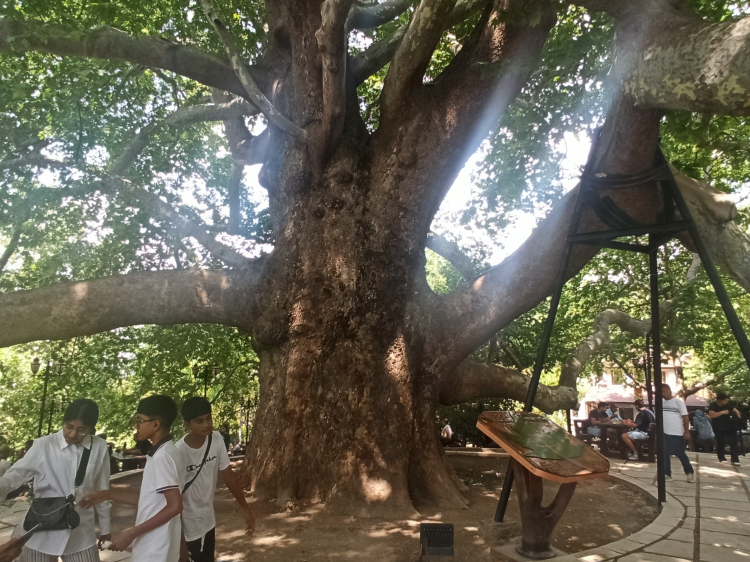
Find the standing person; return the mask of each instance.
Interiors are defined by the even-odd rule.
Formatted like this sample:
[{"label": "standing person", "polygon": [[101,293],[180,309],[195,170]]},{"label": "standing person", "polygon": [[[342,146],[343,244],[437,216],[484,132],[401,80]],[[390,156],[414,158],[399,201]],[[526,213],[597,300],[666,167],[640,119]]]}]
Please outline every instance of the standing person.
[{"label": "standing person", "polygon": [[243,512],[246,525],[246,533],[251,534],[254,529],[255,521],[245,498],[243,489],[232,469],[223,438],[219,432],[214,431],[210,401],[203,397],[195,397],[187,399],[180,410],[188,433],[175,444],[182,453],[184,477],[186,484],[183,493],[184,510],[182,515],[183,533],[192,562],[215,562],[215,530],[216,522],[213,505],[218,475],[220,472],[224,482],[237,501]]},{"label": "standing person", "polygon": [[[8,492],[33,479],[35,497],[44,498],[75,496],[78,500],[88,493],[109,489],[109,461],[106,442],[93,435],[99,414],[98,404],[88,399],[78,399],[71,403],[65,411],[63,419],[63,428],[58,432],[37,439],[22,459],[16,462],[0,480],[0,497],[5,497]],[[93,508],[79,504],[75,508],[80,517],[80,524],[74,529],[40,531],[31,536],[24,547],[20,558],[20,562],[56,562],[60,556],[64,562],[99,562],[95,524],[97,518],[102,535],[98,539],[99,545],[110,539],[109,503],[104,503]],[[80,486],[75,486],[76,476],[84,456],[84,448],[89,450],[85,474]],[[14,534],[21,533],[24,529],[19,525]]]},{"label": "standing person", "polygon": [[651,424],[655,422],[655,416],[645,405],[641,399],[636,399],[634,404],[638,412],[635,418],[634,422],[626,421],[622,422],[629,427],[634,428],[630,431],[622,434],[622,439],[630,450],[628,454],[628,460],[638,460],[637,451],[633,440],[647,440],[649,436],[648,432],[650,428]]},{"label": "standing person", "polygon": [[443,426],[441,432],[441,442],[444,447],[449,445],[453,439],[453,432],[451,427],[450,427],[448,419],[443,419]]},{"label": "standing person", "polygon": [[12,465],[7,459],[10,455],[10,447],[6,444],[2,444],[4,445],[0,445],[0,477],[2,477]]},{"label": "standing person", "polygon": [[139,401],[135,422],[137,440],[148,439],[152,444],[144,469],[140,493],[119,489],[111,489],[93,493],[83,498],[80,505],[95,505],[106,500],[137,506],[136,525],[121,532],[110,544],[109,550],[124,551],[132,544],[132,558],[134,562],[177,562],[180,557],[181,524],[179,517],[183,510],[182,493],[183,482],[179,468],[182,464],[181,455],[173,442],[170,434],[171,426],[177,415],[177,407],[172,399],[163,395],[153,395]]},{"label": "standing person", "polygon": [[710,418],[716,440],[716,451],[719,462],[726,462],[725,453],[725,446],[728,441],[730,449],[731,461],[732,465],[740,466],[738,454],[737,433],[734,427],[733,414],[738,420],[740,417],[740,412],[730,403],[728,395],[722,392],[716,392],[715,401],[708,406],[708,417]]},{"label": "standing person", "polygon": [[688,482],[695,482],[695,477],[693,468],[685,452],[685,440],[690,440],[689,420],[686,406],[684,402],[674,397],[669,384],[661,384],[664,434],[664,446],[665,452],[664,467],[667,480],[672,479],[670,455],[675,455],[681,462]]},{"label": "standing person", "polygon": [[229,425],[225,423],[221,427],[220,434],[224,442],[226,451],[229,452],[231,445],[231,437],[229,431]]}]

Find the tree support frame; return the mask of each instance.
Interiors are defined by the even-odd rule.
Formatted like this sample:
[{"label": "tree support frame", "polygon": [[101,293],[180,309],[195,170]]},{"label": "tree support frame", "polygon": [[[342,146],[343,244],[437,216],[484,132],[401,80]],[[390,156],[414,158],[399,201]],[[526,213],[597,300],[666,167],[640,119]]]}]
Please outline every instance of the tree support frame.
[{"label": "tree support frame", "polygon": [[[648,254],[650,283],[652,322],[650,355],[653,374],[657,438],[657,468],[658,498],[660,502],[666,502],[662,398],[660,388],[662,383],[657,250],[681,232],[687,232],[707,273],[746,363],[750,369],[750,344],[717,270],[697,229],[677,183],[661,150],[657,149],[655,167],[647,172],[631,176],[594,174],[592,170],[595,142],[582,175],[565,247],[560,262],[553,292],[523,410],[529,413],[532,409],[546,357],[573,249],[576,244],[586,244]],[[651,224],[640,224],[623,212],[604,192],[641,186],[653,183],[662,193],[664,208],[658,221]],[[503,522],[514,479],[514,471],[509,467],[506,473],[494,521]],[[579,233],[580,219],[585,208],[592,210],[608,228],[603,230]],[[648,235],[648,245],[626,243],[615,239],[627,236]]]}]

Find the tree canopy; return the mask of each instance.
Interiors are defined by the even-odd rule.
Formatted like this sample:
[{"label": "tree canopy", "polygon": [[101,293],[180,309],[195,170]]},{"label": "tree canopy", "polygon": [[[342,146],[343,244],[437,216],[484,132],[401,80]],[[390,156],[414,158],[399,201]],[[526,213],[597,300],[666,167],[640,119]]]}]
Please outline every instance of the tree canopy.
[{"label": "tree canopy", "polygon": [[[66,357],[71,375],[54,383],[56,401],[96,385],[103,402],[115,403],[104,429],[124,438],[128,406],[146,391],[165,391],[180,397],[199,390],[189,371],[192,364],[219,365],[221,374],[241,373],[213,391],[225,418],[236,401],[259,394],[255,433],[244,470],[252,489],[276,499],[324,499],[343,511],[409,510],[413,500],[463,506],[454,474],[446,467],[433,430],[437,408],[476,399],[521,399],[574,201],[565,139],[596,140],[590,158],[595,171],[627,175],[650,168],[658,142],[676,168],[702,234],[746,321],[750,270],[747,216],[727,194],[746,196],[750,102],[750,3],[715,0],[549,1],[492,0],[274,1],[235,0],[98,2],[45,1],[0,3],[0,238],[5,249],[0,257],[0,346],[23,345],[3,352],[2,383],[11,396],[40,384],[24,370],[30,356]],[[578,396],[564,363],[604,310],[614,308],[644,325],[648,319],[643,258],[592,248],[576,251],[538,406],[545,412],[572,406]],[[664,339],[695,352],[704,371],[716,375],[732,368],[738,358],[704,278],[691,269],[692,255],[674,242],[661,255],[665,281],[661,292],[671,308]],[[492,268],[487,237],[500,246],[520,211],[540,222],[526,244]],[[465,209],[438,209],[460,170],[479,151],[471,200]],[[637,220],[655,220],[661,207],[655,189],[615,200]],[[595,356],[624,364],[641,344],[636,335],[622,335]],[[26,395],[7,412],[29,417],[35,400]],[[427,246],[447,258],[455,270],[425,252]],[[747,375],[741,368],[725,380]],[[376,421],[395,419],[386,429]]]}]

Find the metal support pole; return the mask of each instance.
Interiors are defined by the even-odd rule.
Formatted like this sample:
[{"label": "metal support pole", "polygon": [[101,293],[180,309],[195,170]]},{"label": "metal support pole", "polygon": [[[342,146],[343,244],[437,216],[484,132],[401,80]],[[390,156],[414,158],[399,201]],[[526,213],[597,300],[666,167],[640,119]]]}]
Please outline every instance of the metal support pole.
[{"label": "metal support pole", "polygon": [[655,408],[654,399],[654,391],[652,383],[652,372],[651,349],[651,340],[650,342],[651,335],[649,331],[646,336],[646,364],[645,373],[647,392],[649,403],[649,409],[653,412]]},{"label": "metal support pole", "polygon": [[[555,319],[559,306],[560,300],[573,247],[571,243],[566,243],[564,252],[557,275],[556,283],[549,310],[544,326],[532,376],[528,387],[523,411],[531,412],[549,346]],[[499,523],[503,521],[514,479],[514,472],[507,468],[494,520]],[[574,233],[577,229],[581,213],[581,209],[577,201],[570,230]]]},{"label": "metal support pole", "polygon": [[659,313],[659,293],[658,274],[657,251],[655,250],[649,254],[652,331],[653,350],[652,355],[653,374],[655,391],[656,421],[657,477],[658,502],[666,502],[666,497],[664,435],[662,398],[661,387],[662,383],[661,362],[660,326]]},{"label": "metal support pole", "polygon": [[48,385],[50,367],[51,365],[49,360],[45,369],[45,373],[44,386],[42,400],[39,422],[38,427],[38,431],[37,438],[41,437],[44,420],[44,414]]}]

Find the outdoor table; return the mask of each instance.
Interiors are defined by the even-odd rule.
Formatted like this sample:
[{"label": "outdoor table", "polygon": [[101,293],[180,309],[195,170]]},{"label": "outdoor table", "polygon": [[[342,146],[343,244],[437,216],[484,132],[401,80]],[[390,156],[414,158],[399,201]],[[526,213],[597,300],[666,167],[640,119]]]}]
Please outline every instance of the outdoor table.
[{"label": "outdoor table", "polygon": [[623,459],[627,459],[627,453],[624,442],[621,437],[622,434],[633,429],[624,424],[603,423],[595,426],[600,428],[600,446],[601,454],[608,456],[610,453],[608,443],[607,435],[610,429],[616,432],[617,448]]},{"label": "outdoor table", "polygon": [[[521,546],[516,549],[522,555],[537,559],[551,558],[556,555],[550,548],[550,538],[555,526],[564,512],[579,481],[607,477],[609,469],[608,459],[545,417],[534,413],[501,411],[481,413],[477,427],[507,452],[511,457],[509,469],[514,471],[521,518],[522,538]],[[546,507],[542,507],[543,479],[561,483],[553,501]]]},{"label": "outdoor table", "polygon": [[145,462],[147,457],[144,455],[125,455],[114,451],[111,455],[112,458],[121,463],[121,468],[123,471],[138,468],[142,468],[141,465],[145,466]]}]

